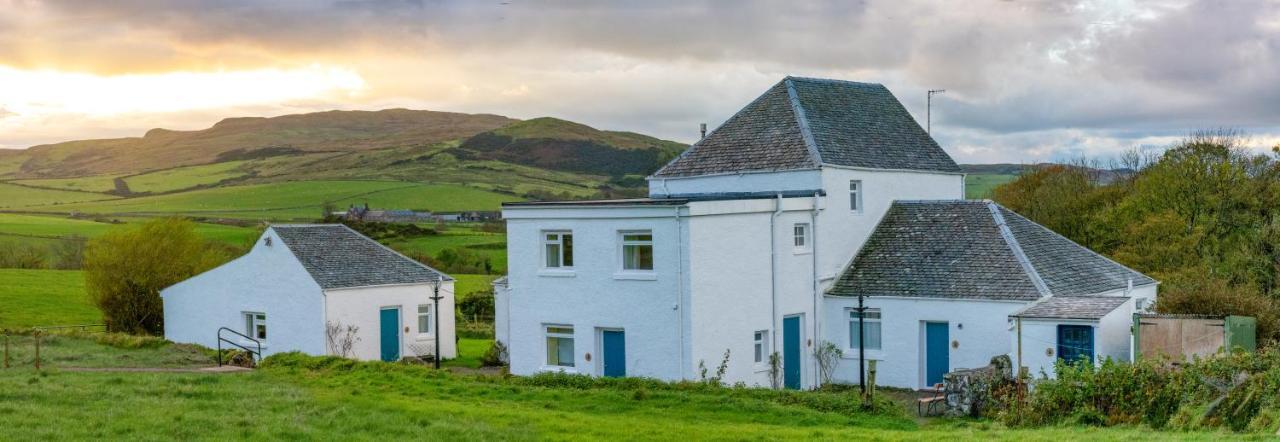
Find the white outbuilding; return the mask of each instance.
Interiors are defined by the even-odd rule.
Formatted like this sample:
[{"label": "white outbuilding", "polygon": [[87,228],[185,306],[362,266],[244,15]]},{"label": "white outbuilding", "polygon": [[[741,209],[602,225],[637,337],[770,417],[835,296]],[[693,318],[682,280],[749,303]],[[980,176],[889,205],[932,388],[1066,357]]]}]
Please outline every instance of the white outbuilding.
[{"label": "white outbuilding", "polygon": [[[294,224],[270,226],[246,255],[162,290],[166,339],[216,348],[223,337],[222,348],[232,347],[232,343],[255,349],[261,344],[262,356],[294,350],[313,355],[336,355],[365,360],[393,361],[409,357],[435,356],[438,329],[441,358],[456,358],[453,278],[398,253],[341,224]],[[432,300],[437,289],[440,299]]]}]

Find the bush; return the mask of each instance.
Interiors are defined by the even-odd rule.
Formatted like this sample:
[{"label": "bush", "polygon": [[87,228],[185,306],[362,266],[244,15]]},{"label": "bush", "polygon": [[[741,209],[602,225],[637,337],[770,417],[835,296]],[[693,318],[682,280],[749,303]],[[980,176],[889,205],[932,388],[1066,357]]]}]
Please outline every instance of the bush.
[{"label": "bush", "polygon": [[495,303],[494,294],[492,290],[480,292],[473,292],[462,299],[458,302],[457,307],[460,314],[463,318],[471,318],[475,317],[488,318],[492,318],[495,313]]},{"label": "bush", "polygon": [[997,414],[998,419],[1011,426],[1037,426],[1070,423],[1089,425],[1122,425],[1145,424],[1154,428],[1196,429],[1205,428],[1226,428],[1236,431],[1257,430],[1276,431],[1268,426],[1280,412],[1280,350],[1271,349],[1258,353],[1236,353],[1193,362],[1176,368],[1161,359],[1149,358],[1133,363],[1121,363],[1108,360],[1096,367],[1088,363],[1067,364],[1060,361],[1056,366],[1057,379],[1042,379],[1034,382],[1034,389],[1021,398],[1015,391],[1000,392],[1003,398],[995,403],[1002,408]]},{"label": "bush", "polygon": [[505,366],[507,363],[508,352],[506,346],[500,341],[494,341],[488,350],[484,353],[480,359],[482,366],[489,367]]}]

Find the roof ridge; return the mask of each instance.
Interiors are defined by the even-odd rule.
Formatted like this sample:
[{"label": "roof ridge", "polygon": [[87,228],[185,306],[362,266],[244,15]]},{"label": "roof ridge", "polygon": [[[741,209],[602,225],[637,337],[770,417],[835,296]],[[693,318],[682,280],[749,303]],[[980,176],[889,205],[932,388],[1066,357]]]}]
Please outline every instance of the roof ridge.
[{"label": "roof ridge", "polygon": [[1053,296],[1043,279],[1039,273],[1032,264],[1014,235],[1007,224],[999,210],[1000,207],[995,202],[987,201],[986,204],[991,213],[995,223],[1007,245],[1031,281],[1043,298],[1047,298]]},{"label": "roof ridge", "polygon": [[[1158,284],[1161,282],[1145,274],[1115,261],[1110,258],[1095,251],[1088,247],[1083,246],[1051,229],[1048,228],[1036,222],[1002,206],[995,202],[991,202],[994,206],[1008,211],[1012,214],[1027,221],[1059,238],[1067,241],[1088,252],[1113,264],[1131,272],[1144,276]],[[1134,278],[1129,277],[1129,284],[1132,284]]]},{"label": "roof ridge", "polygon": [[817,144],[809,125],[807,116],[803,106],[799,101],[798,94],[793,83],[793,77],[789,76],[783,79],[788,95],[788,99],[800,130],[802,138],[811,157],[814,162],[815,166],[821,166],[823,163],[821,154],[817,147]]},{"label": "roof ridge", "polygon": [[823,78],[815,77],[793,76],[789,75],[784,79],[789,80],[794,80],[829,83],[868,87],[879,87],[884,88],[885,86],[880,83],[861,82],[841,79]]}]

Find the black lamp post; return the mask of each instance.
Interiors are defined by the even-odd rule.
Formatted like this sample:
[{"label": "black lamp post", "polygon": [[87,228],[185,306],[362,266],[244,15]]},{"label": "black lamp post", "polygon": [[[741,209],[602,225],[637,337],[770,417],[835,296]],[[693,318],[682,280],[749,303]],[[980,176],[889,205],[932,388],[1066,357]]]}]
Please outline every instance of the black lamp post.
[{"label": "black lamp post", "polygon": [[439,327],[440,314],[439,313],[439,300],[442,299],[439,292],[442,280],[437,280],[433,286],[433,295],[431,298],[433,302],[432,321],[433,319],[433,331],[435,343],[434,368],[439,370],[441,359],[441,354]]},{"label": "black lamp post", "polygon": [[857,310],[858,314],[859,372],[859,382],[861,391],[865,397],[866,392],[865,377],[865,344],[864,333],[865,332],[864,321],[865,313],[864,298],[861,294],[858,297],[858,306]]}]

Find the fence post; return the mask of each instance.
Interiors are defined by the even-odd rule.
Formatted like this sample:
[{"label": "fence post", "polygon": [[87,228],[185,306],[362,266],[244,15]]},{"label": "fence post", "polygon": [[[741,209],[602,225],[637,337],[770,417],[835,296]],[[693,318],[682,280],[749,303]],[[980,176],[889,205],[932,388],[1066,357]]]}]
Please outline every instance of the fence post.
[{"label": "fence post", "polygon": [[877,371],[876,366],[877,360],[868,360],[868,378],[867,395],[864,399],[864,406],[869,407],[874,404],[874,400],[876,381],[876,375]]},{"label": "fence post", "polygon": [[7,329],[4,334],[4,344],[3,367],[6,369],[10,368],[10,360],[9,356],[10,338]]},{"label": "fence post", "polygon": [[35,367],[37,371],[40,370],[41,361],[40,358],[41,332],[36,330],[35,335]]}]

